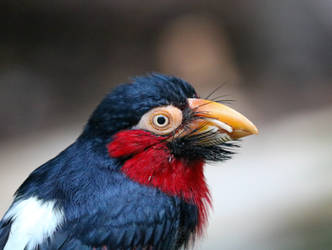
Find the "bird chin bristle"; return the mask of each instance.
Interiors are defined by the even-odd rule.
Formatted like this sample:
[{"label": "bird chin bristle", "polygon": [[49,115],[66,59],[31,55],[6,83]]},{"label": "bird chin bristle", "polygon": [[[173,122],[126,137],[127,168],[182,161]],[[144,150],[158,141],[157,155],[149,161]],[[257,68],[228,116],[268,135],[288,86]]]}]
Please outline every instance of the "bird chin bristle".
[{"label": "bird chin bristle", "polygon": [[222,142],[226,142],[232,140],[232,139],[228,133],[228,131],[222,130],[218,127],[214,126],[209,126],[209,128],[207,132],[209,132],[215,134],[215,139],[217,140],[221,140]]},{"label": "bird chin bristle", "polygon": [[[226,132],[228,131],[221,131],[220,128],[213,126],[209,126],[209,129],[205,131],[205,133],[211,135],[204,138],[203,136],[199,142],[199,144],[206,146],[211,146],[220,145],[229,141],[233,141],[232,140],[231,136]],[[213,137],[211,136],[212,134],[213,136]]]},{"label": "bird chin bristle", "polygon": [[217,140],[220,140],[224,143],[232,140],[232,139],[229,134],[225,133],[220,133],[218,134],[217,135]]}]

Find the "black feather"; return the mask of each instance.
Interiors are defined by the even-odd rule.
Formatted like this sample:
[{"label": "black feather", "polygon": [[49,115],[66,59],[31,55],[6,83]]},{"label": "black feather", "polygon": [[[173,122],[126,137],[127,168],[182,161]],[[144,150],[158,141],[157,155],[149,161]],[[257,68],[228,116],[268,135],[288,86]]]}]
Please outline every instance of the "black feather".
[{"label": "black feather", "polygon": [[10,231],[12,223],[12,220],[2,220],[4,221],[0,221],[0,250],[2,250],[4,248],[9,236]]}]

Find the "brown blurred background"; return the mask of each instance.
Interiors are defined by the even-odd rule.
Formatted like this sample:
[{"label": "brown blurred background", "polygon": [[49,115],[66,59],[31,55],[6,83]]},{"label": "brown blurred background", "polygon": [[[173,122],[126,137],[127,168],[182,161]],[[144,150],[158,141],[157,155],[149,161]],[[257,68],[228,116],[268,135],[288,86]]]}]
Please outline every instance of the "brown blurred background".
[{"label": "brown blurred background", "polygon": [[256,250],[300,250],[332,249],[332,131],[332,1],[312,0],[193,1],[178,0],[158,1],[107,1],[103,0],[87,1],[59,0],[55,2],[38,0],[22,1],[1,0],[0,5],[0,180],[0,216],[5,212],[11,201],[13,192],[32,170],[61,151],[78,136],[87,118],[102,97],[116,84],[129,81],[129,77],[155,71],[178,76],[192,83],[203,97],[223,82],[227,84],[215,95],[229,95],[225,99],[235,100],[231,105],[248,116],[260,128],[260,135],[244,140],[243,146],[233,160],[219,166],[207,166],[206,175],[213,194],[215,207],[210,217],[210,225],[204,238],[195,249]]}]

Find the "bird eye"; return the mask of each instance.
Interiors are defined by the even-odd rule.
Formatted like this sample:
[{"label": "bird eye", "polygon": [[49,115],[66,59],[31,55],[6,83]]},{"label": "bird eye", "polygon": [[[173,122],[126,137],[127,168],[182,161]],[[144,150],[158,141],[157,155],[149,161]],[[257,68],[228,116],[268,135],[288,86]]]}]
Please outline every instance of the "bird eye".
[{"label": "bird eye", "polygon": [[170,106],[165,106],[153,108],[142,116],[138,124],[133,128],[147,130],[159,135],[166,135],[170,133],[180,126],[182,122],[182,111],[176,107],[169,105]]},{"label": "bird eye", "polygon": [[166,115],[162,114],[157,114],[159,115],[155,115],[153,119],[153,124],[158,127],[162,128],[168,125],[169,123],[169,119]]}]

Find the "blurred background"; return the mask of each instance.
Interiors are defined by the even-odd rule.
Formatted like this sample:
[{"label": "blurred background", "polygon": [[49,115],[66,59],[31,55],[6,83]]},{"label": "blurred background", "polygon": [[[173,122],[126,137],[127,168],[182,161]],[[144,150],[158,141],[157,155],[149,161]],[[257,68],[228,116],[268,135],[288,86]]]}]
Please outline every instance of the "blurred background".
[{"label": "blurred background", "polygon": [[76,139],[88,117],[103,96],[119,83],[130,81],[130,77],[151,72],[159,72],[175,75],[191,82],[203,98],[220,84],[225,83],[215,96],[228,95],[222,98],[235,100],[230,105],[248,116],[260,130],[260,135],[246,138],[234,159],[226,163],[206,167],[207,180],[212,191],[214,206],[206,235],[198,243],[195,249],[210,250],[321,250],[332,249],[332,14],[332,0],[304,0],[270,1],[260,0],[154,1],[107,1],[103,0],[89,1],[60,0],[56,1],[27,0],[19,1],[1,0],[0,5],[0,184],[0,217],[5,212],[12,200],[12,194],[32,170],[57,154]]}]

